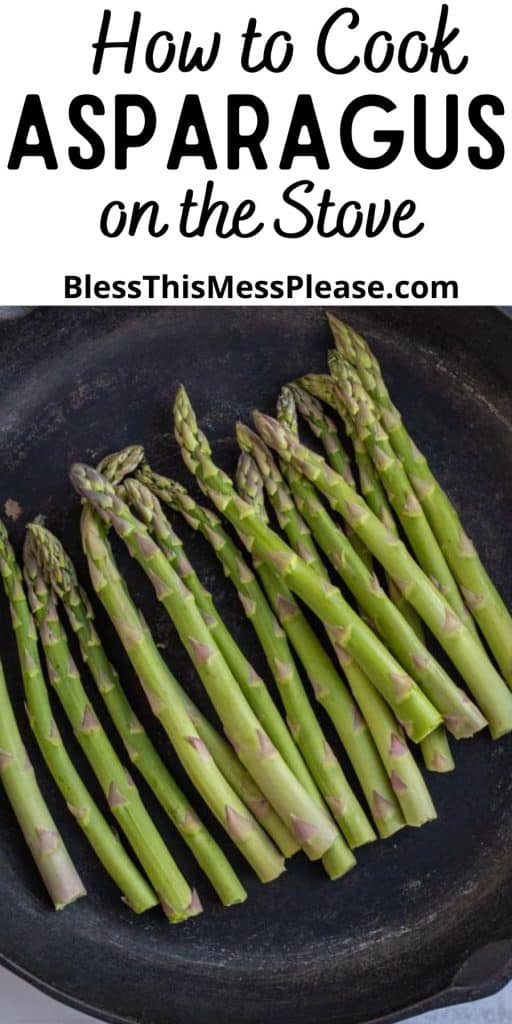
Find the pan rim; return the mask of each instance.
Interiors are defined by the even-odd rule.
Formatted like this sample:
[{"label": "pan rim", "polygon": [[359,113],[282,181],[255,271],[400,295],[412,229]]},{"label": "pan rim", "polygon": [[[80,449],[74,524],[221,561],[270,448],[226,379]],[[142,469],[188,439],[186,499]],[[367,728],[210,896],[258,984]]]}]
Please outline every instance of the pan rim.
[{"label": "pan rim", "polygon": [[[509,970],[497,983],[495,979],[490,979],[488,983],[476,989],[469,986],[456,989],[449,985],[422,1000],[406,1004],[382,1016],[372,1018],[366,1024],[392,1024],[414,1018],[430,1011],[480,1001],[502,991],[512,980],[512,959]],[[60,1004],[106,1024],[139,1024],[138,1018],[110,1013],[68,994],[64,990],[41,979],[20,963],[13,961],[0,951],[0,966],[6,969],[15,976],[26,982],[43,994],[53,999]],[[147,1024],[154,1024],[150,1019]],[[175,1024],[170,1019],[168,1024]]]}]

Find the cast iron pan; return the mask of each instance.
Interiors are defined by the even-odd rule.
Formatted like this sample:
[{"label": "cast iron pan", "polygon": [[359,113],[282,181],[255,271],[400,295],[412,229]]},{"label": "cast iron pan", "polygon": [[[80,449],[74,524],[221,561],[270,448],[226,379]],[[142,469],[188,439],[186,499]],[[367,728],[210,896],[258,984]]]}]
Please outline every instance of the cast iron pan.
[{"label": "cast iron pan", "polygon": [[[206,913],[191,923],[171,928],[157,911],[138,920],[122,904],[69,817],[45,772],[25,724],[24,733],[45,791],[86,882],[90,897],[60,915],[52,914],[8,807],[0,803],[0,952],[2,962],[53,995],[108,1021],[166,1024],[349,1024],[409,1016],[413,1012],[489,994],[512,974],[511,767],[512,739],[492,744],[486,734],[456,747],[457,772],[429,778],[440,821],[417,832],[412,830],[360,852],[358,869],[334,885],[303,858],[295,858],[284,878],[263,888],[230,849],[251,897],[244,906],[223,911],[141,782],[148,804],[184,871],[199,886]],[[78,504],[68,484],[67,468],[75,458],[96,461],[103,453],[134,441],[143,442],[154,465],[187,480],[171,437],[170,400],[179,380],[186,384],[223,465],[234,468],[233,422],[257,405],[271,411],[280,383],[304,371],[324,368],[329,336],[320,309],[118,310],[92,309],[33,311],[19,322],[0,325],[0,424],[1,504],[11,496],[23,507],[23,515],[11,531],[19,546],[24,521],[37,513],[45,514],[85,571],[78,544]],[[507,602],[512,605],[512,328],[498,310],[356,309],[344,314],[375,343],[399,405],[457,504]],[[199,687],[144,579],[118,549],[132,586],[176,672],[200,699]],[[181,530],[228,620],[261,668],[261,659],[234,597],[202,541]],[[182,783],[182,772],[148,712],[116,641],[100,615],[109,649],[121,667],[132,699]],[[0,600],[2,654],[20,718],[24,723],[21,689],[5,602]]]}]

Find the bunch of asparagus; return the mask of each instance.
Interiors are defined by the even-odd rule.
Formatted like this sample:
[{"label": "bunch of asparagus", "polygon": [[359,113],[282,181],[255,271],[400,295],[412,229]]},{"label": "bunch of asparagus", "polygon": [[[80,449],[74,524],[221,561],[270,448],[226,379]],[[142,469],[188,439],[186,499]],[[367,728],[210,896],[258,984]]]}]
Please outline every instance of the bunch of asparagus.
[{"label": "bunch of asparagus", "polygon": [[[412,746],[418,743],[426,769],[444,774],[455,768],[449,737],[469,738],[487,726],[495,739],[512,730],[512,619],[485,570],[450,501],[408,433],[386,387],[380,366],[365,340],[333,316],[328,318],[334,342],[325,374],[309,374],[281,389],[275,417],[254,413],[255,430],[239,422],[236,435],[241,451],[235,481],[217,466],[186,391],[180,387],[174,406],[174,432],[186,466],[216,510],[197,502],[182,485],[151,470],[139,445],[106,457],[97,469],[78,463],[71,468],[71,482],[82,499],[81,534],[93,590],[113,624],[147,700],[200,800],[263,883],[276,879],[300,849],[336,880],[354,867],[357,847],[436,819],[436,810]],[[29,721],[41,754],[74,819],[130,907],[138,913],[160,904],[169,922],[180,922],[201,913],[201,903],[153,823],[130,774],[111,743],[70,652],[65,622],[76,636],[85,672],[90,674],[129,760],[153,792],[225,906],[241,902],[248,896],[228,858],[179,787],[133,709],[122,682],[99,637],[92,605],[61,542],[38,520],[28,527],[24,551],[24,581],[4,526],[0,524],[0,571],[10,606]],[[0,777],[55,906],[64,906],[85,893],[37,786],[20,737],[3,674],[0,669]],[[173,625],[224,731],[221,736],[174,676],[119,571],[109,533],[116,534],[145,575]],[[254,669],[192,565],[163,505],[180,515],[207,540],[236,591],[267,661],[269,681]],[[91,797],[57,728],[40,652],[44,653],[47,675],[104,795],[103,809]],[[439,663],[427,644],[431,633],[451,662],[454,677]],[[326,736],[314,704],[322,707],[337,736],[336,750]],[[107,815],[112,815],[139,862],[135,864],[111,829]],[[322,447],[324,457],[300,439],[299,419]],[[342,767],[347,758],[357,781],[357,792]],[[314,630],[306,608],[320,621]]]}]

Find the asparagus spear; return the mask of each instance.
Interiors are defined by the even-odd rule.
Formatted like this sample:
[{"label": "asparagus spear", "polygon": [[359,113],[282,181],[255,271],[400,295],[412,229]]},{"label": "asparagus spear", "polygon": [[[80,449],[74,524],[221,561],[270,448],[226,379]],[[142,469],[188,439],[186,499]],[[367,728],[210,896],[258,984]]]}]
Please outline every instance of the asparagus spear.
[{"label": "asparagus spear", "polygon": [[[419,827],[437,816],[428,790],[404,739],[403,732],[388,707],[359,667],[347,656],[342,659],[356,703],[362,710],[367,721],[371,722],[371,730],[407,824]],[[322,678],[320,669],[322,661],[329,663],[324,651],[304,616],[289,594],[286,616],[294,625],[298,635],[290,634],[293,642],[303,661],[316,678]],[[263,496],[263,480],[256,464],[245,452],[241,457],[242,468],[239,474],[242,484],[242,495],[256,504],[262,517],[267,519]],[[304,640],[306,636],[309,641],[310,649],[316,656],[312,659]],[[266,566],[266,574],[272,575],[272,571]],[[271,578],[270,587],[274,586]]]},{"label": "asparagus spear", "polygon": [[[349,485],[356,487],[348,455],[342,443],[333,421],[325,415],[319,401],[296,384],[282,387],[277,402],[277,418],[298,437],[299,429],[297,410],[301,407],[303,413],[313,432],[322,440],[327,460],[334,470],[340,472]],[[372,569],[372,557],[357,535],[348,528],[347,534],[354,549],[368,567]],[[282,465],[282,472],[286,477],[286,466]],[[328,423],[328,427],[321,426],[324,420]],[[289,538],[292,547],[294,547],[293,541]]]},{"label": "asparagus spear", "polygon": [[[330,878],[335,879],[342,877],[355,863],[354,859],[348,851],[345,843],[339,837],[322,859],[325,868]],[[185,558],[185,563],[181,562],[181,568],[180,577],[186,582],[185,576],[190,581],[195,579],[199,599],[197,604],[215,639],[219,635],[213,623],[221,622],[209,594],[206,594],[206,604],[204,589],[190,565]],[[320,807],[325,807],[319,792],[299,751],[292,739],[293,749],[293,754],[291,758],[283,754],[285,760],[291,769],[303,784],[307,792],[313,797]],[[156,518],[160,521],[161,528],[160,539],[167,535],[167,545],[169,541],[170,523],[166,532],[163,527],[164,515],[159,500],[139,481],[127,481],[127,490],[132,483],[132,491],[146,496],[144,503],[147,511],[150,503],[159,511]],[[227,646],[227,654],[236,653],[237,657],[233,659],[234,664],[230,666],[243,691],[250,690],[246,695],[251,704],[251,691],[246,682],[248,675],[246,669],[246,660],[239,648],[232,652],[232,639],[228,633],[231,641]],[[354,828],[346,837],[353,846],[360,844],[362,830]],[[243,665],[241,676],[244,686],[239,681],[239,671]],[[272,733],[267,729],[270,738],[275,742]],[[349,818],[346,809],[341,816]],[[265,723],[261,716],[257,715],[260,722]],[[229,665],[231,660],[226,655],[226,660]],[[291,740],[291,735],[287,728],[287,734]],[[222,651],[222,646],[219,641],[218,646]],[[209,608],[213,615],[206,611]],[[357,815],[353,815],[356,819],[357,827]],[[330,791],[332,796],[332,784]],[[337,809],[340,804],[336,803]],[[355,842],[351,843],[353,837]],[[221,640],[223,634],[221,630]]]},{"label": "asparagus spear", "polygon": [[0,661],[0,776],[5,792],[55,909],[61,910],[86,895],[86,891],[66,848],[37,783],[34,771],[24,746],[14,713],[2,665]]},{"label": "asparagus spear", "polygon": [[55,597],[45,583],[34,558],[27,563],[32,606],[45,654],[50,679],[78,741],[99,783],[112,813],[154,887],[168,920],[172,923],[179,923],[202,912],[202,908],[196,892],[192,891],[172,857],[146,809],[133,780],[118,757],[84,689],[56,611]]},{"label": "asparagus spear", "polygon": [[36,630],[28,602],[37,600],[28,587],[28,601],[23,584],[22,575],[4,526],[0,524],[1,573],[10,608],[11,618],[16,641],[29,721],[43,758],[72,815],[110,876],[123,894],[125,900],[136,913],[142,913],[157,905],[158,901],[150,887],[115,836],[106,820],[87,790],[66,749],[54,718],[39,655]]},{"label": "asparagus spear", "polygon": [[106,455],[99,463],[97,467],[98,471],[104,475],[113,486],[121,485],[125,478],[135,473],[144,458],[144,450],[142,446],[138,445],[129,445],[118,451]]},{"label": "asparagus spear", "polygon": [[[311,767],[321,791],[332,809],[340,808],[334,815],[345,836],[353,848],[375,839],[375,833],[343,774],[340,764],[326,741],[309,702],[303,689],[307,702],[301,710],[301,718],[296,722],[297,742],[301,742],[301,734],[306,733]],[[253,565],[275,613],[298,656],[309,678],[322,678],[322,674],[317,671],[321,664],[330,665],[329,660],[317,636],[296,602],[292,593],[279,576],[254,552]],[[255,507],[264,522],[268,522],[259,473],[254,462],[246,453],[242,453],[239,460],[236,479],[239,494]],[[240,536],[249,553],[253,547],[251,539],[240,532]],[[324,756],[329,749],[329,757]]]},{"label": "asparagus spear", "polygon": [[[218,518],[208,510],[198,505],[179,484],[152,472],[146,464],[140,472],[140,477],[158,494],[159,498],[183,515],[192,528],[200,530],[213,548],[223,567],[226,575],[234,583],[245,611],[255,628],[283,702],[290,723],[296,721],[302,706],[303,687],[284,633],[277,622],[255,577],[243,559],[236,545],[222,528]],[[331,880],[340,877],[355,863],[340,836],[322,859],[323,865]],[[304,761],[301,761],[299,779],[304,788],[321,808],[325,807],[322,797]]]},{"label": "asparagus spear", "polygon": [[[366,797],[381,837],[395,833],[404,823],[367,724],[317,638],[313,632],[312,642],[308,645],[305,665],[316,696],[329,715],[348,754]],[[264,485],[281,527],[286,534],[292,548],[310,564],[325,581],[329,582],[329,575],[319,554],[309,528],[300,514],[289,490],[269,450],[260,437],[240,422],[237,426],[237,437],[243,452],[250,453],[258,468],[260,475],[256,475],[254,461],[251,469],[253,499]],[[346,671],[347,654],[337,647],[335,632],[333,637],[326,629],[341,665]],[[298,429],[293,412],[293,404],[287,403],[287,414],[290,422],[294,421],[294,429]],[[305,634],[312,631],[305,619]],[[299,643],[303,638],[297,630]]]},{"label": "asparagus spear", "polygon": [[[200,737],[206,744],[213,759],[229,784],[273,839],[285,857],[293,856],[300,848],[297,842],[265,798],[237,757],[232,748],[217,732],[190,699],[179,683],[175,680],[176,687],[180,690],[181,698],[194,722]],[[103,473],[113,486],[121,486],[126,476],[136,471],[144,456],[143,447],[136,445],[132,445],[104,457],[97,467],[99,472]],[[102,529],[105,536],[109,527],[98,519],[94,529]],[[112,551],[109,556],[113,559]]]},{"label": "asparagus spear", "polygon": [[190,592],[185,587],[160,549],[151,538],[144,524],[134,516],[106,479],[92,469],[81,464],[75,464],[71,471],[71,480],[78,492],[95,506],[101,516],[112,525],[151,580],[158,598],[166,609],[207,691],[228,735],[240,758],[284,822],[291,827],[302,847],[311,859],[319,859],[333,844],[338,834],[333,823],[314,802],[296,779],[262,727],[242,693],[228,666],[214,642]]},{"label": "asparagus spear", "polygon": [[[296,408],[309,427],[312,433],[321,441],[327,459],[332,468],[346,479],[347,483],[356,486],[350,463],[350,458],[342,443],[337,427],[333,420],[326,414],[320,401],[296,383],[288,385]],[[286,393],[288,389],[283,388],[281,394]],[[288,423],[291,430],[293,424]]]},{"label": "asparagus spear", "polygon": [[141,614],[134,604],[118,569],[98,517],[90,504],[86,503],[82,511],[81,524],[82,540],[94,589],[111,620],[141,683],[151,709],[162,725],[188,775],[207,805],[256,872],[261,881],[268,882],[279,876],[284,870],[283,859],[251,813],[219,770],[206,743],[201,737],[189,708],[182,698],[182,691],[163,658]]},{"label": "asparagus spear", "polygon": [[330,374],[320,374],[310,373],[299,378],[293,383],[304,391],[325,404],[334,411],[337,411],[336,402],[334,396],[334,390],[335,382]]},{"label": "asparagus spear", "polygon": [[[336,706],[335,722],[342,721],[342,731],[348,738],[348,750],[356,753],[355,764],[359,767],[363,788],[376,823],[383,835],[393,834],[403,826],[404,822],[376,750],[365,726],[365,722],[338,675],[318,638],[290,592],[268,565],[255,555],[253,561],[265,591],[317,694],[329,693],[331,697],[327,704]],[[247,453],[243,452],[239,461],[237,473],[238,490],[242,497],[254,504],[263,520],[268,521],[262,493],[262,479],[254,461]],[[306,729],[310,736],[309,715],[297,727],[299,737]],[[347,796],[344,809],[345,816],[354,818],[354,812]],[[360,759],[363,752],[360,745],[360,736],[364,736],[364,762]],[[361,838],[365,838],[365,829],[360,827]],[[320,731],[320,738],[325,748],[325,741]],[[249,537],[247,543],[250,551],[251,545]],[[345,832],[344,822],[339,821]]]},{"label": "asparagus spear", "polygon": [[345,354],[345,335],[351,340],[350,361],[364,374],[364,386],[378,404],[381,420],[394,450],[401,460],[451,569],[460,585],[468,607],[484,634],[508,684],[512,686],[512,618],[473,545],[464,530],[458,514],[452,503],[437,481],[425,457],[418,449],[408,432],[389,394],[378,362],[365,341],[337,321],[337,343]]},{"label": "asparagus spear", "polygon": [[233,748],[223,736],[219,734],[206,717],[192,701],[176,679],[175,685],[190,719],[193,723],[200,738],[206,746],[214,761],[226,781],[272,839],[285,858],[291,857],[300,850],[300,845],[276,813],[237,756]]},{"label": "asparagus spear", "polygon": [[[334,470],[344,476],[347,482],[356,486],[350,467],[349,460],[333,421],[324,413],[321,403],[309,393],[296,384],[282,388],[278,401],[278,419],[298,436],[298,428],[294,429],[293,421],[286,412],[296,406],[309,424],[316,423],[318,436],[325,441],[329,437],[329,444],[323,444],[327,461]],[[350,418],[346,416],[344,407],[337,404],[338,411],[344,421],[347,431],[353,442],[361,492],[370,508],[390,530],[396,531],[396,525],[383,487],[375,470],[371,459],[352,431]],[[387,587],[390,596],[422,641],[423,637],[421,622],[416,612],[406,601],[390,577],[387,577]],[[347,530],[347,534],[354,548],[370,569],[374,567],[372,557],[356,535]],[[340,452],[339,460],[333,460],[331,452]],[[329,433],[321,425],[324,421],[330,424]],[[348,463],[348,471],[343,469]]]},{"label": "asparagus spear", "polygon": [[371,458],[418,562],[443,594],[458,617],[469,624],[476,638],[476,631],[453,576],[420,504],[416,498],[411,484],[402,464],[395,454],[372,401],[365,393],[357,373],[338,353],[334,353],[337,358],[332,364],[336,382],[335,394],[345,406],[360,448],[366,450]]},{"label": "asparagus spear", "polygon": [[440,716],[419,688],[380,641],[347,603],[337,588],[328,585],[272,530],[260,520],[255,510],[236,494],[231,480],[213,462],[207,439],[198,428],[195,416],[185,391],[180,388],[175,405],[175,431],[187,466],[197,477],[202,487],[236,528],[252,536],[257,547],[256,552],[280,573],[292,590],[308,604],[321,620],[339,628],[339,641],[358,661],[392,707],[414,740],[419,742],[440,724]]},{"label": "asparagus spear", "polygon": [[138,516],[146,525],[185,585],[190,590],[215,641],[258,719],[290,768],[298,778],[307,773],[303,759],[265,683],[252,666],[219,615],[211,595],[202,584],[185,554],[182,542],[172,528],[156,495],[139,480],[130,479],[125,482],[124,490],[128,501]]},{"label": "asparagus spear", "polygon": [[[448,602],[413,559],[402,542],[388,531],[364,502],[342,478],[328,467],[322,458],[309,450],[282,426],[270,418],[258,415],[258,426],[269,446],[277,449],[284,460],[291,461],[327,496],[331,504],[356,531],[369,549],[392,577],[442,646],[467,683],[489,724],[493,737],[497,738],[512,729],[512,696],[478,642],[460,619],[456,616]],[[355,658],[363,666],[362,658]]]},{"label": "asparagus spear", "polygon": [[[322,403],[296,384],[282,389],[278,403],[278,419],[298,435],[298,429],[294,429],[294,419],[288,412],[295,405],[313,431],[322,441],[327,460],[333,469],[343,475],[349,484],[353,480],[349,460],[334,423],[324,412]],[[395,520],[382,485],[371,460],[364,450],[355,449],[361,493],[374,514],[393,532],[398,533]],[[430,771],[445,772],[452,771],[455,767],[444,725],[440,727],[420,744],[425,765]],[[423,645],[425,641],[421,620],[415,610],[407,601],[390,576],[386,576],[387,587],[390,598],[410,625]],[[363,545],[353,543],[359,539],[351,534],[350,541],[369,569],[373,570],[372,557]],[[345,421],[348,431],[351,424],[348,416]],[[293,467],[289,466],[288,473],[295,474]],[[343,416],[344,409],[340,407],[339,412]],[[348,463],[348,473],[343,472]]]},{"label": "asparagus spear", "polygon": [[370,685],[358,666],[352,665],[351,686],[354,694],[366,718],[371,724],[372,732],[406,821],[409,826],[420,827],[438,816],[420,771],[407,745],[403,732],[391,712],[374,687]]},{"label": "asparagus spear", "polygon": [[[324,397],[337,411],[344,423],[348,435],[353,443],[361,493],[370,508],[390,531],[398,534],[396,523],[383,486],[370,456],[366,450],[365,444],[358,435],[339,390],[331,379],[328,395],[324,383],[319,384],[314,374],[305,379],[314,391],[324,392]],[[386,580],[388,592],[393,602],[399,609],[423,642],[424,637],[420,618],[413,607],[409,604],[390,576],[386,575]],[[295,400],[308,407],[312,402],[317,410],[322,408],[319,401],[296,384],[290,386]],[[326,459],[335,471],[340,472],[330,456],[326,448]],[[351,533],[350,539],[359,554],[364,557],[364,551],[354,543],[354,538]],[[371,555],[367,564],[371,568]],[[465,621],[467,617],[464,611]]]},{"label": "asparagus spear", "polygon": [[38,524],[33,524],[29,527],[31,538],[31,551],[47,580],[63,603],[71,626],[78,638],[83,659],[88,666],[132,763],[137,767],[214,887],[224,905],[228,906],[244,901],[247,895],[226,857],[177,785],[129,703],[116,670],[108,658],[94,625],[94,613],[85,592],[80,588],[73,564],[59,540],[47,529]]},{"label": "asparagus spear", "polygon": [[425,766],[429,771],[437,773],[447,773],[454,770],[455,765],[446,730],[440,727],[422,742],[421,747],[422,754]]}]

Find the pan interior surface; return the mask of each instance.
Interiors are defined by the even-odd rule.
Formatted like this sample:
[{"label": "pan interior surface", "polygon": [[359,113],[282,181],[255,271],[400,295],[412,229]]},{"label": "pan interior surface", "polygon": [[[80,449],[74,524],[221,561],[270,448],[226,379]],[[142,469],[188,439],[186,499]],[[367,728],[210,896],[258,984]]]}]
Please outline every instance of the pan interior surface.
[{"label": "pan interior surface", "polygon": [[[185,874],[199,889],[206,913],[189,923],[171,928],[157,911],[138,919],[122,904],[51,786],[27,727],[7,607],[1,595],[2,655],[20,722],[42,786],[87,885],[90,897],[61,914],[51,913],[10,811],[2,816],[0,850],[0,954],[4,960],[65,999],[109,1019],[160,1024],[350,1024],[390,1015],[442,991],[474,950],[510,937],[511,739],[492,743],[487,734],[453,745],[457,771],[451,775],[427,777],[440,819],[422,830],[408,830],[357,852],[358,867],[340,882],[330,883],[320,868],[297,856],[289,863],[287,874],[267,888],[258,883],[194,796],[195,804],[231,858],[250,894],[246,904],[224,911],[140,778],[140,790]],[[325,370],[329,334],[320,309],[42,310],[13,325],[0,325],[0,345],[4,368],[0,397],[1,506],[11,498],[22,510],[11,531],[19,551],[25,521],[42,513],[76,560],[82,582],[88,581],[79,541],[79,505],[66,475],[74,459],[95,463],[103,454],[133,442],[144,444],[150,461],[159,470],[190,484],[172,437],[171,400],[179,382],[186,384],[219,461],[229,471],[235,467],[234,423],[257,407],[272,413],[280,385],[303,372]],[[356,310],[342,312],[375,346],[398,407],[457,506],[506,602],[512,606],[512,352],[509,322],[493,310]],[[174,517],[174,522],[197,569],[251,658],[268,679],[262,658],[232,591],[203,542]],[[175,673],[206,710],[208,704],[173,631],[142,576],[116,544],[120,564]],[[156,727],[112,630],[98,608],[99,627],[134,705],[183,788],[193,796],[166,739]],[[74,757],[77,749],[61,718],[57,718]],[[90,773],[77,753],[76,761],[95,794]],[[334,747],[338,743],[319,714]],[[99,698],[94,699],[108,727]]]}]

